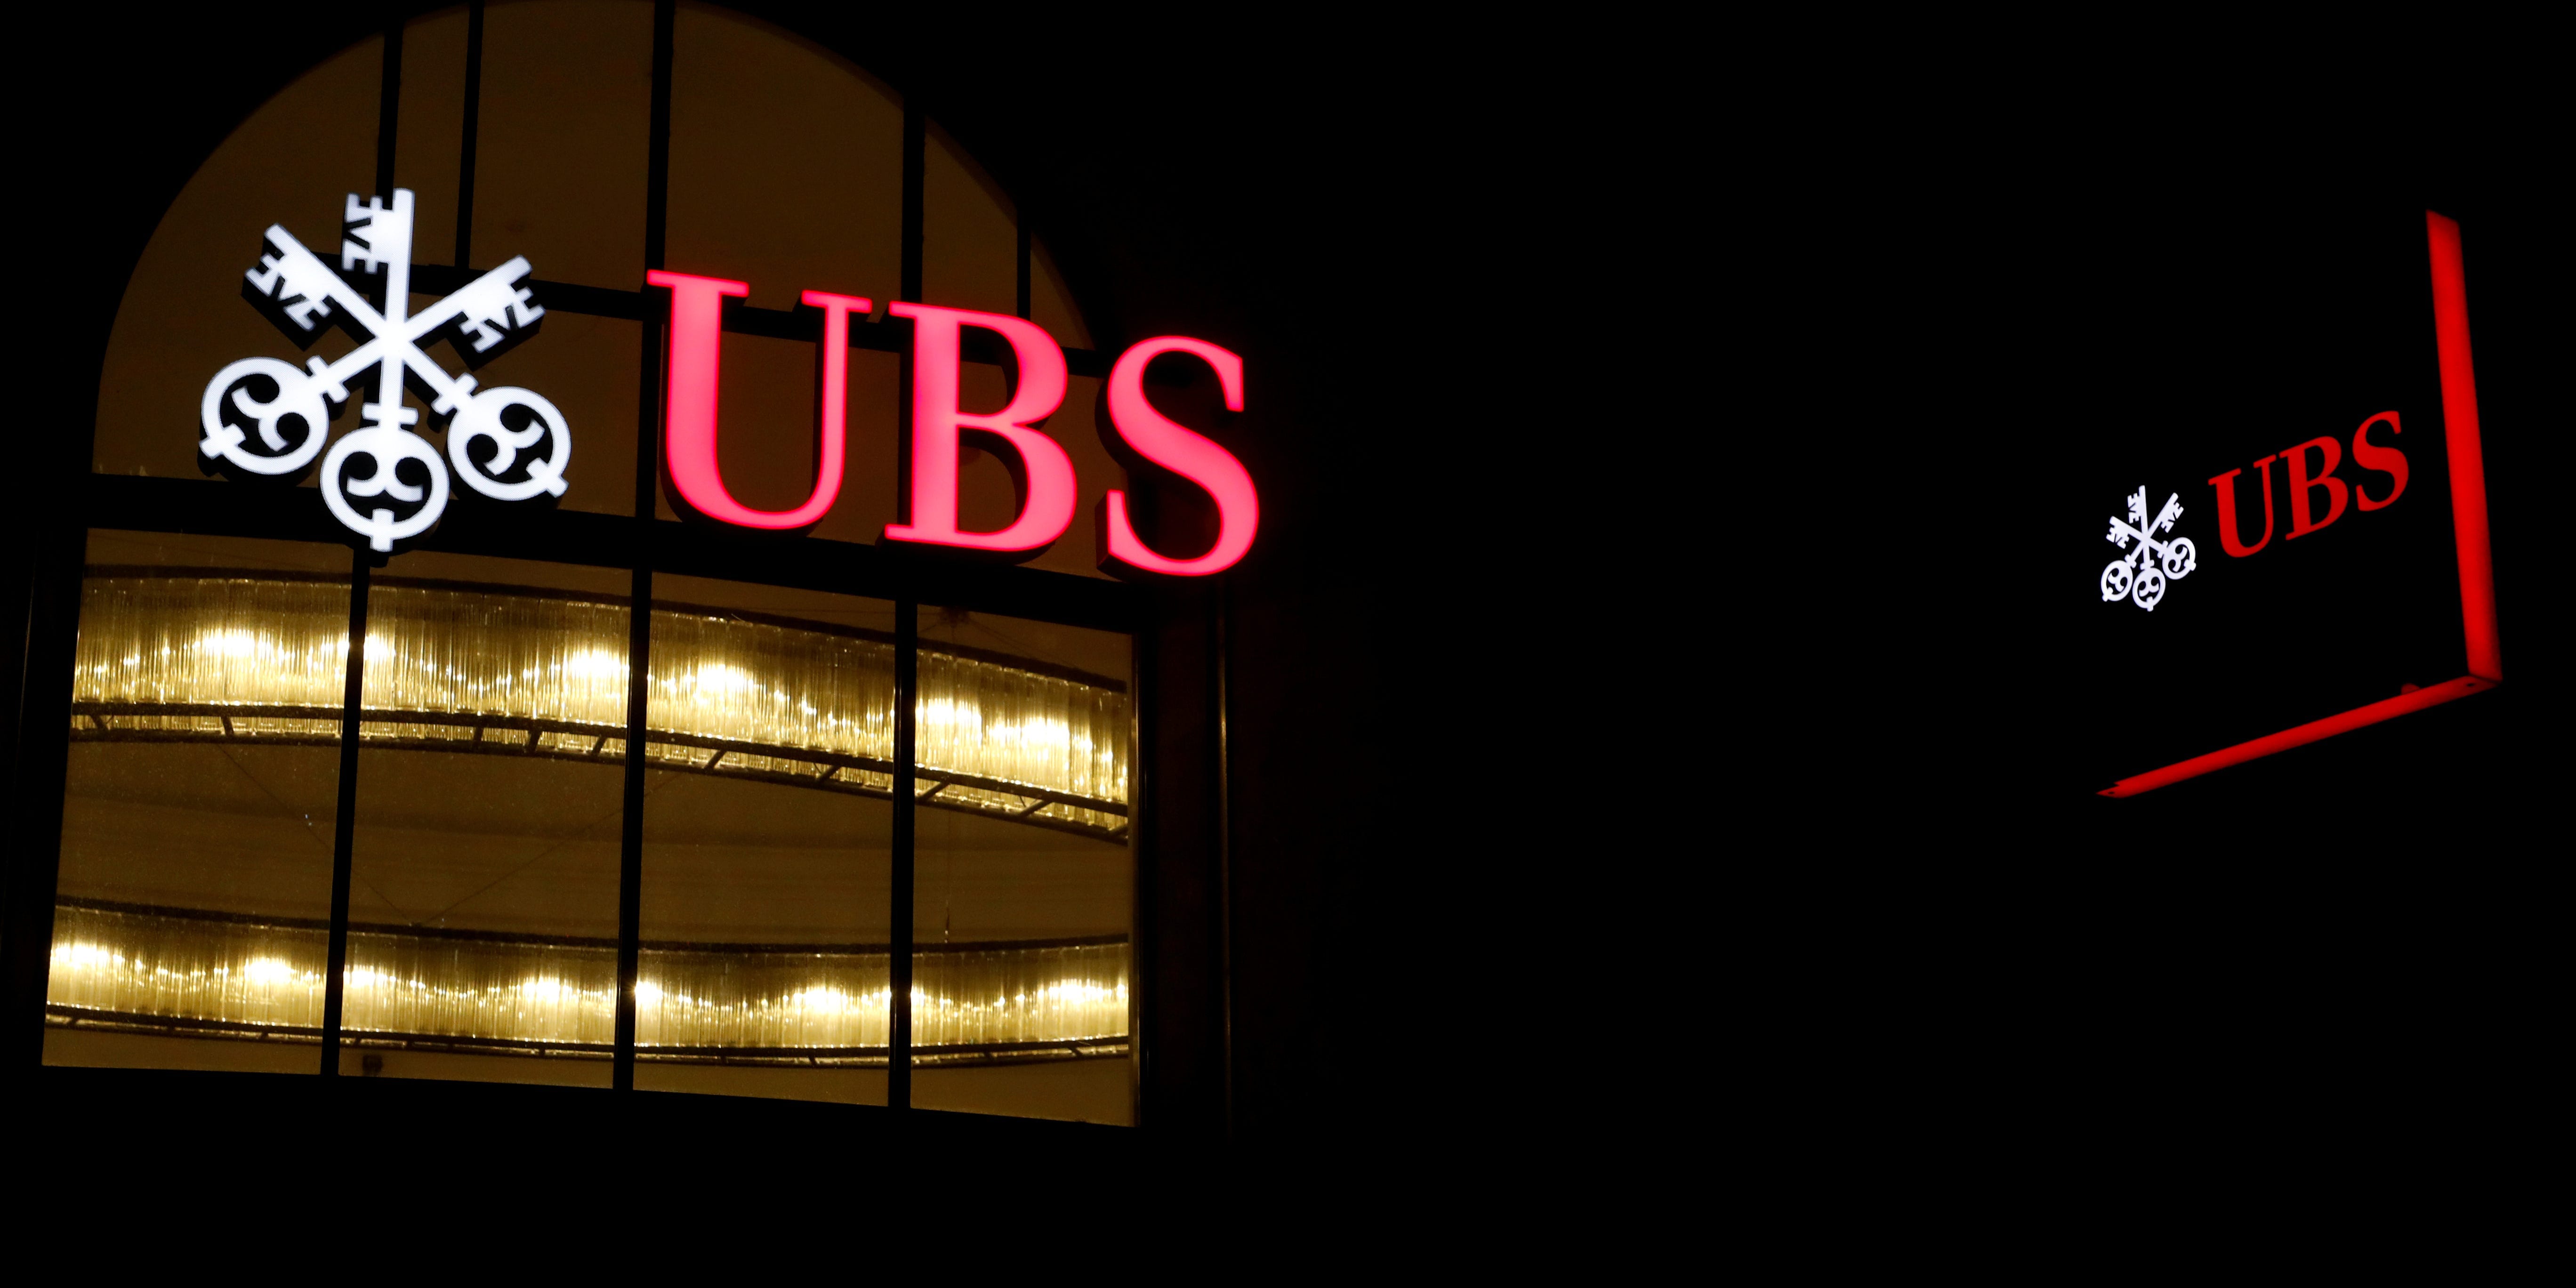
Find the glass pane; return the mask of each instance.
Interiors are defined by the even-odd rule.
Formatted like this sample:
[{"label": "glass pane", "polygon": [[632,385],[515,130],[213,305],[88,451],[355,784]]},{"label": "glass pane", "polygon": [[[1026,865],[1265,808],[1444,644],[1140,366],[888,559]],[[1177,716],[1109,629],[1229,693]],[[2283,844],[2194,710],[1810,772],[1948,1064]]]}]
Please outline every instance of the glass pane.
[{"label": "glass pane", "polygon": [[742,14],[685,3],[675,17],[671,116],[668,262],[676,270],[743,280],[751,287],[747,304],[766,309],[793,309],[807,288],[888,300],[900,282],[902,108],[891,92],[841,58]]},{"label": "glass pane", "polygon": [[413,259],[416,263],[453,264],[463,136],[465,65],[467,57],[468,16],[463,7],[422,17],[406,24],[403,41],[394,173],[395,186],[416,192]]},{"label": "glass pane", "polygon": [[371,585],[356,816],[343,1074],[609,1086],[613,1039],[623,771],[608,741],[626,725],[627,572],[428,552],[394,557]]},{"label": "glass pane", "polygon": [[919,811],[916,822],[913,1105],[926,1108],[1128,1124],[1134,1120],[1129,978],[1134,869],[1128,841],[1130,641],[1125,636],[951,609],[923,608],[920,617]]},{"label": "glass pane", "polygon": [[95,530],[89,537],[79,633],[44,1058],[50,1064],[317,1073],[337,795],[339,709],[345,689],[349,551],[335,546]]},{"label": "glass pane", "polygon": [[923,288],[925,300],[945,306],[1009,315],[1017,309],[1017,219],[999,186],[934,122],[927,130],[923,182]]},{"label": "glass pane", "polygon": [[1092,340],[1058,268],[1042,240],[1033,237],[1031,271],[1032,318],[1067,348],[1093,348]]},{"label": "glass pane", "polygon": [[[381,90],[382,40],[373,36],[319,65],[265,103],[223,141],[164,214],[125,288],[102,369],[93,467],[97,472],[197,479],[200,402],[207,382],[235,360],[258,355],[301,362],[296,345],[242,298],[244,275],[262,260],[265,228],[279,223],[309,247],[338,247],[346,194],[371,191]],[[334,361],[355,347],[345,330],[331,326],[309,352]]]},{"label": "glass pane", "polygon": [[882,601],[676,576],[656,576],[652,652],[638,1017],[637,1088],[883,1104],[889,1017],[890,766],[893,706],[892,605]]},{"label": "glass pane", "polygon": [[534,0],[487,8],[476,159],[472,255],[485,268],[525,255],[540,279],[634,291],[641,288],[651,92],[651,6],[614,0]]},{"label": "glass pane", "polygon": [[[902,107],[890,91],[840,58],[751,18],[704,5],[681,5],[674,30],[668,262],[673,269],[745,281],[753,308],[794,309],[806,288],[860,296],[884,303],[901,285]],[[791,509],[809,496],[814,474],[816,355],[811,343],[729,334],[722,340],[719,450],[729,491],[755,508]],[[898,358],[864,347],[849,354],[848,430],[851,448],[838,501],[810,534],[822,539],[873,543],[895,518]],[[661,516],[676,517],[665,497]]]}]

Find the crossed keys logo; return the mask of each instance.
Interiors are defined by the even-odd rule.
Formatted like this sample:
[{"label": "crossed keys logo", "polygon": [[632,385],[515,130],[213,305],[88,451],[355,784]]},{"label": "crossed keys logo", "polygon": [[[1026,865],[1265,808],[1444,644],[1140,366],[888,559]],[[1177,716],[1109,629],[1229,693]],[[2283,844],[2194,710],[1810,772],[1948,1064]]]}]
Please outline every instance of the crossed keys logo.
[{"label": "crossed keys logo", "polygon": [[[333,316],[363,342],[335,363],[311,356],[302,368],[268,356],[244,358],[219,371],[202,395],[200,452],[210,460],[262,476],[297,476],[320,454],[338,407],[372,383],[372,398],[361,406],[362,426],[341,436],[323,459],[321,491],[334,517],[381,552],[436,525],[449,499],[448,466],[476,492],[502,502],[563,495],[570,450],[569,428],[557,407],[528,389],[477,389],[473,375],[450,377],[420,346],[450,329],[471,366],[533,333],[544,312],[518,283],[533,271],[525,257],[513,258],[415,315],[408,316],[414,193],[397,189],[389,209],[380,197],[348,197],[337,273],[277,224],[266,229],[265,255],[246,275],[246,295],[301,347],[311,347]],[[407,382],[446,428],[446,458],[411,428],[421,416],[402,402]],[[380,311],[342,275],[353,270],[381,279],[384,308]],[[477,440],[491,444],[477,460]]]},{"label": "crossed keys logo", "polygon": [[2115,602],[2127,596],[2151,613],[2166,594],[2168,579],[2179,580],[2196,569],[2196,549],[2188,537],[2159,541],[2153,533],[2170,533],[2183,511],[2178,494],[2170,495],[2151,523],[2146,516],[2147,491],[2143,486],[2128,498],[2128,522],[2112,517],[2106,539],[2129,554],[2104,566],[2098,585],[2103,602]]}]

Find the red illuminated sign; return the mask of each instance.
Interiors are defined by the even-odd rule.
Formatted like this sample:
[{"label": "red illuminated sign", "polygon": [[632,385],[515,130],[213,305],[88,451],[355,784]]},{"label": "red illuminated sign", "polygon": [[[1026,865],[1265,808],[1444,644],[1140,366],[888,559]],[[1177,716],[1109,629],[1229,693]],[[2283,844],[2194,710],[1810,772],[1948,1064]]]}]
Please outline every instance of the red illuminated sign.
[{"label": "red illuminated sign", "polygon": [[[884,529],[884,541],[1026,558],[1044,550],[1069,528],[1079,488],[1071,457],[1040,427],[1061,406],[1069,385],[1065,353],[1044,329],[1022,318],[909,302],[894,302],[887,314],[911,321],[911,399],[904,416],[906,472],[898,499],[899,521]],[[763,511],[739,503],[724,484],[717,449],[723,298],[748,296],[747,283],[655,269],[646,280],[671,292],[665,402],[665,459],[677,505],[698,517],[756,529],[795,530],[818,523],[838,499],[845,472],[849,318],[871,311],[870,299],[807,290],[801,299],[823,313],[816,483],[807,501],[790,511]],[[1244,409],[1241,357],[1207,341],[1164,335],[1133,345],[1115,362],[1106,391],[1114,446],[1169,470],[1210,493],[1218,516],[1218,536],[1208,552],[1182,559],[1152,551],[1132,528],[1125,491],[1109,490],[1098,513],[1098,558],[1103,569],[1185,577],[1214,575],[1236,564],[1249,549],[1259,522],[1258,496],[1246,469],[1224,448],[1156,411],[1143,389],[1146,366],[1164,354],[1186,354],[1215,370],[1229,411]],[[1018,515],[999,531],[972,531],[959,527],[960,436],[971,430],[1003,449],[1019,493]],[[1016,378],[1009,403],[994,412],[968,412],[960,404],[964,328],[996,333],[1009,347]]]},{"label": "red illuminated sign", "polygon": [[1143,392],[1144,371],[1155,357],[1168,353],[1187,353],[1207,363],[1218,375],[1226,408],[1240,412],[1244,406],[1241,358],[1221,347],[1185,337],[1167,336],[1139,342],[1120,357],[1107,384],[1107,401],[1114,432],[1131,450],[1197,484],[1211,495],[1217,508],[1219,533],[1210,551],[1194,559],[1171,559],[1149,549],[1130,527],[1124,492],[1109,490],[1098,512],[1103,566],[1113,561],[1145,571],[1181,576],[1208,575],[1233,565],[1249,547],[1259,519],[1258,496],[1243,465],[1221,447],[1159,414]]},{"label": "red illuminated sign", "polygon": [[[911,303],[895,303],[891,315],[913,319],[912,399],[907,418],[910,475],[899,512],[905,520],[885,529],[885,540],[1008,553],[1042,551],[1069,527],[1078,497],[1073,465],[1062,447],[1036,427],[1061,406],[1069,380],[1064,355],[1043,329],[1025,319]],[[961,430],[972,428],[1000,438],[1017,457],[1007,461],[1020,493],[1019,514],[1011,524],[994,532],[971,532],[958,527],[958,460]],[[1018,369],[1017,387],[1005,407],[991,413],[968,413],[959,408],[962,328],[967,325],[999,333],[1009,345]]]},{"label": "red illuminated sign", "polygon": [[[2393,436],[2402,431],[2399,413],[2391,409],[2368,418],[2353,434],[2352,459],[2361,470],[2389,475],[2387,495],[2373,499],[2365,486],[2349,485],[2335,473],[2344,457],[2340,440],[2323,436],[2254,462],[2264,503],[2264,534],[2249,545],[2242,541],[2237,511],[2237,481],[2243,471],[2236,468],[2207,481],[2215,490],[2221,545],[2231,557],[2246,558],[2262,550],[2272,538],[2275,519],[2269,468],[2276,459],[2285,462],[2290,500],[2291,526],[2284,539],[2293,539],[2322,530],[2344,516],[2347,504],[2356,500],[2361,512],[2375,511],[2394,503],[2405,487],[2410,472],[2403,452],[2369,442],[2368,432],[2384,422]],[[2315,518],[2315,496],[2322,491],[2328,500],[2324,518]],[[2316,454],[2314,467],[2309,466],[2311,452]]]},{"label": "red illuminated sign", "polygon": [[[2439,381],[2459,591],[2459,610],[2468,673],[2437,683],[2407,686],[2396,695],[2121,779],[2101,795],[2127,797],[2467,696],[2500,685],[2502,677],[2482,454],[2470,346],[2460,232],[2455,220],[2426,212]],[[2282,463],[2289,492],[2288,540],[2321,533],[2352,511],[2367,513],[2394,505],[2405,491],[2410,473],[2406,456],[2395,447],[2403,429],[2397,411],[2373,414],[2350,434],[2352,462],[2367,476],[2350,483],[2335,474],[2345,451],[2341,440],[2321,436],[2252,463],[2264,494],[2263,534],[2248,544],[2244,539],[2236,493],[2241,467],[2211,478],[2222,547],[2233,558],[2251,558],[2268,545],[2275,525],[2269,467]],[[2384,427],[2385,443],[2373,438]]]},{"label": "red illuminated sign", "polygon": [[670,348],[666,379],[665,461],[679,503],[698,514],[730,524],[763,529],[805,528],[820,520],[837,500],[845,469],[848,315],[872,308],[869,299],[804,291],[803,302],[823,311],[816,481],[809,499],[790,511],[762,511],[743,505],[726,488],[718,462],[718,401],[722,298],[748,296],[749,286],[742,282],[655,270],[647,273],[648,284],[671,289]]}]

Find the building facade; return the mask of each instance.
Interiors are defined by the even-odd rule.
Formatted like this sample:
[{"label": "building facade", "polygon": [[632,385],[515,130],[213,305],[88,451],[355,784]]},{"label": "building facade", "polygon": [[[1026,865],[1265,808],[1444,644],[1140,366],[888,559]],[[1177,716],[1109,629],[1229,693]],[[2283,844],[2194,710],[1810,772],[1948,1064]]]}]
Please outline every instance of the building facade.
[{"label": "building facade", "polygon": [[796,1100],[1134,1126],[1155,1116],[1158,1025],[1172,1032],[1175,1121],[1213,1122],[1221,1022],[1222,629],[1209,579],[1252,543],[1248,478],[1219,445],[1244,403],[1240,359],[1210,342],[1104,348],[1042,234],[934,116],[826,45],[716,6],[538,0],[407,15],[297,74],[221,139],[143,238],[107,333],[87,455],[30,585],[24,727],[53,722],[62,743],[21,735],[21,788],[56,807],[11,888],[12,1004],[43,1023],[24,1056],[63,1088],[98,1070],[554,1086]]}]

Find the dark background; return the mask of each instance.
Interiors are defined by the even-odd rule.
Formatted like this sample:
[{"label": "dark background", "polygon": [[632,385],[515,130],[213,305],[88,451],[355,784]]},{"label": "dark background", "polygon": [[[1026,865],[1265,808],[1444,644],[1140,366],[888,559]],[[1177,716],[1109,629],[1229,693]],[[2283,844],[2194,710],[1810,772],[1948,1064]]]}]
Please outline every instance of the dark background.
[{"label": "dark background", "polygon": [[[2533,897],[2557,838],[2565,635],[2546,610],[2561,453],[2550,314],[2564,209],[2535,175],[2551,161],[2498,32],[2468,66],[2426,53],[2355,79],[2321,53],[2232,60],[2216,37],[2169,31],[2122,61],[1944,31],[1911,50],[1767,30],[1716,33],[1706,48],[1617,20],[1561,31],[1280,14],[1168,20],[753,7],[914,94],[1026,207],[1107,341],[1179,329],[1241,351],[1286,438],[1236,443],[1266,497],[1261,546],[1230,578],[1235,607],[1236,1125],[1256,1152],[1440,1164],[1460,1145],[1513,1167],[1567,1136],[1656,1153],[1720,1138],[1786,1187],[1839,1184],[1852,1147],[1883,1163],[2134,1174],[2264,1150],[2316,1163],[2487,1139],[2532,1058],[2527,986],[2544,962]],[[2063,565],[2101,542],[2091,438],[2143,415],[2144,376],[2102,381],[2102,336],[2145,318],[2200,319],[2211,285],[2147,272],[2156,227],[2191,210],[2317,211],[2347,192],[2375,211],[2433,206],[2463,222],[2508,677],[2503,689],[2126,802],[2095,799],[2056,730],[2100,685],[2055,614]],[[125,19],[65,14],[50,48],[101,51],[46,70],[19,116],[31,191],[52,191],[21,334],[39,364],[21,405],[45,471],[80,472],[97,361],[126,271],[192,168],[263,96],[381,20],[343,7],[292,4]],[[2397,514],[2347,515],[2319,546]]]},{"label": "dark background", "polygon": [[[1891,574],[1881,606],[1836,610],[1825,672],[1856,677],[1829,753],[1871,807],[1841,832],[1872,858],[1832,890],[1797,882],[1789,899],[1851,957],[1816,964],[1875,1032],[1863,1059],[1821,1058],[1815,1067],[1904,1159],[2047,1187],[2077,1178],[2156,1205],[2192,1192],[2271,1196],[2284,1213],[2309,1211],[2329,1194],[2400,1203],[2498,1194],[2497,1164],[2528,1140],[2542,1049],[2528,1017],[2547,1010],[2564,802],[2567,639],[2551,586],[2565,437],[2560,395],[2565,206],[2542,176],[2549,138],[2503,32],[2422,33],[2412,47],[2351,48],[2171,29],[2134,34],[2126,55],[1995,57],[1952,85],[1942,107],[1868,145],[1886,181],[1837,190],[1878,194],[1903,213],[1861,270],[1891,302],[1863,324],[1887,366],[1869,445],[1886,464],[1878,484],[1835,495],[1855,522],[1912,513],[1899,499],[1932,493],[1958,540]],[[2318,434],[2350,434],[2376,395],[2322,388],[2315,371],[2352,360],[2320,336],[2357,323],[2311,290],[2320,256],[2412,208],[2462,223],[2507,683],[2502,689],[2127,800],[2097,799],[2100,704],[2124,693],[2081,627],[2087,603],[2057,598],[2069,575],[2088,586],[2102,559],[2106,440],[2176,421],[2229,444],[2201,478]],[[2197,681],[2296,685],[2304,673],[2276,659],[2306,647],[2350,658],[2407,641],[2343,617],[2312,640],[2255,639],[2240,674],[2207,657],[2183,663]],[[2248,565],[2354,540],[2401,505],[2265,551]],[[2170,608],[2219,580],[2207,572],[2171,591]],[[2140,720],[2177,717],[2176,705],[2139,699]]]}]

